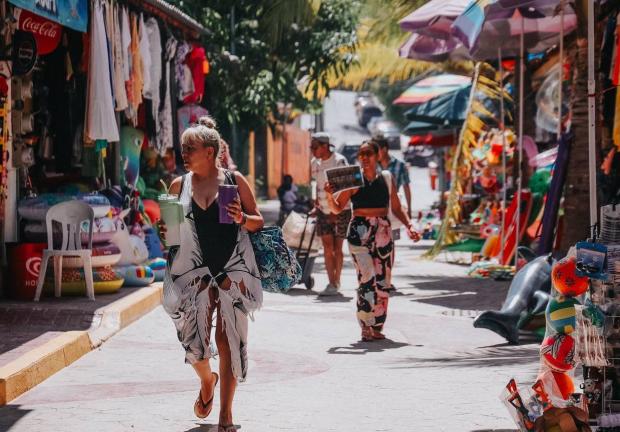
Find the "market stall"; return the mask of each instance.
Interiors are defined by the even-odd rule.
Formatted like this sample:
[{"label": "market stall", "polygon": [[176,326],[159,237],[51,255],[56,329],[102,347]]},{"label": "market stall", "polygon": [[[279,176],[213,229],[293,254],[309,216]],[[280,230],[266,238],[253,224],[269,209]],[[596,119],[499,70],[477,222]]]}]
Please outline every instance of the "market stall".
[{"label": "market stall", "polygon": [[[20,0],[1,0],[2,22],[13,21],[16,25],[3,28],[2,53],[0,87],[4,109],[0,111],[3,155],[2,167],[3,241],[10,271],[23,276],[6,287],[5,294],[25,299],[31,298],[38,272],[41,250],[47,247],[46,212],[53,204],[76,200],[87,203],[94,211],[92,255],[96,293],[110,292],[127,285],[145,285],[162,276],[163,250],[155,225],[160,213],[157,198],[162,191],[161,178],[169,182],[177,175],[180,164],[180,131],[208,112],[201,106],[208,63],[199,37],[206,31],[193,19],[162,0],[135,1],[131,0],[77,0],[69,4],[59,2],[52,11],[46,3]],[[66,261],[62,275],[63,292],[82,293],[84,288],[81,264]]]}]

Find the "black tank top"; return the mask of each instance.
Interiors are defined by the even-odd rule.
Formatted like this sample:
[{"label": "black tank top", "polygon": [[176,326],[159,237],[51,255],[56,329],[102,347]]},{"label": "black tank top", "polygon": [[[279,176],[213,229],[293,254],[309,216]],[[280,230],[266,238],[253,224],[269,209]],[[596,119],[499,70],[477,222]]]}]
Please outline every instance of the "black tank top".
[{"label": "black tank top", "polygon": [[[203,262],[209,269],[211,275],[215,277],[222,271],[232,255],[236,245],[239,226],[235,223],[231,224],[219,224],[219,206],[217,198],[205,211],[192,199],[192,212],[194,217],[194,221],[202,253]],[[235,175],[229,171],[225,171],[225,184],[237,184],[233,177]]]},{"label": "black tank top", "polygon": [[382,174],[378,173],[377,177],[371,181],[362,176],[364,185],[350,198],[354,209],[365,208],[385,208],[389,207],[389,189]]}]

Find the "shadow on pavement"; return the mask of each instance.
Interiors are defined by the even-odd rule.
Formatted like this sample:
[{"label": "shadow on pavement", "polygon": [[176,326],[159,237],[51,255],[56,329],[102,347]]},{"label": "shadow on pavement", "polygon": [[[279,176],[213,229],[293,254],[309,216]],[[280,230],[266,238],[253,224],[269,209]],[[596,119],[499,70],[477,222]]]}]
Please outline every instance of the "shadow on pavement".
[{"label": "shadow on pavement", "polygon": [[318,293],[314,291],[309,289],[301,288],[291,288],[286,294],[293,297],[300,296],[316,296],[317,294]]},{"label": "shadow on pavement", "polygon": [[75,330],[89,330],[96,310],[137,291],[140,288],[123,288],[116,293],[97,295],[94,302],[83,296],[43,297],[40,302],[11,300],[0,300],[0,334],[10,336],[0,338],[0,366],[10,360],[9,355],[2,355],[31,341],[35,344],[41,342],[53,332],[61,332]]},{"label": "shadow on pavement", "polygon": [[[197,426],[187,430],[184,432],[218,432],[218,425],[216,424],[197,424]],[[243,428],[239,425],[235,425],[235,426],[237,430],[241,430]]]},{"label": "shadow on pavement", "polygon": [[518,430],[516,429],[479,429],[470,431],[471,432],[518,432]]},{"label": "shadow on pavement", "polygon": [[383,352],[389,349],[398,349],[407,346],[411,346],[408,343],[398,342],[386,338],[386,339],[369,342],[364,342],[362,341],[356,342],[347,347],[332,347],[327,350],[327,354],[342,354],[363,355],[367,353]]},{"label": "shadow on pavement", "polygon": [[337,295],[331,296],[318,296],[314,303],[345,303],[349,302],[354,299],[352,298],[354,297],[348,297],[341,294]]},{"label": "shadow on pavement", "polygon": [[453,367],[459,368],[466,367],[496,367],[520,365],[527,365],[539,362],[539,345],[521,346],[503,344],[495,346],[479,348],[471,352],[457,353],[449,357],[427,358],[421,358],[409,357],[400,361],[400,363],[408,363],[408,365],[395,366],[395,368],[417,368],[426,367],[431,368],[440,367],[438,368]]},{"label": "shadow on pavement", "polygon": [[8,431],[32,410],[22,409],[20,405],[7,405],[0,408],[0,431]]},{"label": "shadow on pavement", "polygon": [[497,281],[489,279],[480,279],[469,277],[423,276],[406,276],[400,277],[402,285],[405,281],[411,286],[422,291],[436,291],[437,295],[430,295],[425,299],[423,293],[410,301],[412,301],[455,309],[468,310],[495,310],[500,309],[508,291],[510,283],[503,281]]}]

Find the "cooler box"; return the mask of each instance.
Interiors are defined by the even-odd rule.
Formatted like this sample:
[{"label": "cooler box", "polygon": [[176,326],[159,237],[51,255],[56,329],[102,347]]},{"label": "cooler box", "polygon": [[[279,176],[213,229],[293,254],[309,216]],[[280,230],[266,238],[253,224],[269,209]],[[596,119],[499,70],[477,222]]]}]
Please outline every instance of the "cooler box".
[{"label": "cooler box", "polygon": [[8,270],[7,279],[8,296],[13,299],[22,300],[33,300],[35,295],[37,282],[41,265],[43,250],[47,247],[47,243],[8,243],[6,246],[7,252]]}]

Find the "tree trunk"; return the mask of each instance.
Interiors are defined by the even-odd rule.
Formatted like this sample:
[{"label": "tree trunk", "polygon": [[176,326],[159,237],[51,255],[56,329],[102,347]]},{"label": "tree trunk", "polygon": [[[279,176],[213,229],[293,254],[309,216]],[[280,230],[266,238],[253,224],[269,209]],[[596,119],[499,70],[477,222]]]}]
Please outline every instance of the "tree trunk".
[{"label": "tree trunk", "polygon": [[[572,94],[572,126],[573,140],[570,152],[564,196],[564,216],[563,231],[560,238],[560,251],[564,253],[577,242],[588,238],[590,221],[589,214],[588,132],[588,100],[587,79],[588,75],[587,56],[587,40],[579,36],[571,45],[570,51],[572,60],[574,75]],[[579,20],[581,24],[586,20]],[[581,36],[586,32],[580,32]]]}]

